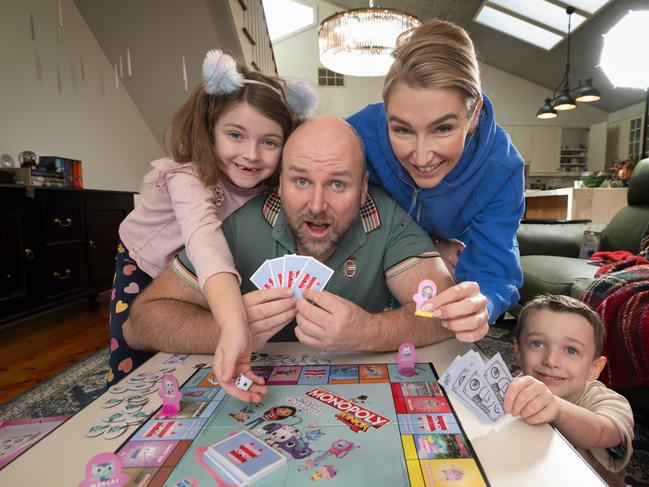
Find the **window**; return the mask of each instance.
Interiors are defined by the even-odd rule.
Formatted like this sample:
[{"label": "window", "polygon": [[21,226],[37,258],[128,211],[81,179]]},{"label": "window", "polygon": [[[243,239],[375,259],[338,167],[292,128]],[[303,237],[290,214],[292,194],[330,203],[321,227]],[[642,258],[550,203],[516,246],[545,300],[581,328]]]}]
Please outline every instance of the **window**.
[{"label": "window", "polygon": [[641,152],[642,146],[642,118],[640,117],[631,120],[630,124],[629,143],[628,158],[639,157]]},{"label": "window", "polygon": [[318,86],[329,86],[344,87],[344,75],[330,70],[325,68],[318,68]]}]

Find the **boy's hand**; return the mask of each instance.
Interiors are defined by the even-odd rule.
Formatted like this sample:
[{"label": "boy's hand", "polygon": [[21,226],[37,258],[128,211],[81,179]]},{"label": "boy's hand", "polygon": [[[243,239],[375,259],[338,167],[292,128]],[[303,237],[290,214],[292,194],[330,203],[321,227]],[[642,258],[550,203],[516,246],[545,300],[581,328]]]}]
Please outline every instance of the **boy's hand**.
[{"label": "boy's hand", "polygon": [[505,412],[509,413],[513,416],[519,416],[525,420],[528,424],[534,424],[549,423],[555,421],[559,413],[559,403],[556,397],[545,384],[530,376],[516,377],[510,384],[504,398],[503,408]]},{"label": "boy's hand", "polygon": [[[238,399],[245,402],[261,402],[263,396],[267,391],[263,379],[252,372],[250,363],[252,342],[251,334],[247,326],[229,326],[221,331],[221,335],[214,355],[213,366],[214,373],[225,392]],[[243,391],[235,386],[234,381],[239,375],[243,374],[254,382],[248,391]]]}]

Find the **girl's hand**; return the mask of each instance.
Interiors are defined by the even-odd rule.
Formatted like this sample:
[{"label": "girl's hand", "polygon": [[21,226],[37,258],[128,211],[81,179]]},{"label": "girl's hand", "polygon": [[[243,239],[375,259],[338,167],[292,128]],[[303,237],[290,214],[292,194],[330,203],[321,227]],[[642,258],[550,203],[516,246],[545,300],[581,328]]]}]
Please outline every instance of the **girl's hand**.
[{"label": "girl's hand", "polygon": [[[252,343],[251,333],[245,324],[234,326],[228,326],[222,330],[214,356],[213,365],[214,373],[218,380],[221,387],[230,395],[244,402],[261,402],[263,396],[267,391],[263,379],[252,372],[250,363]],[[241,373],[253,381],[251,388],[247,392],[237,388],[234,382]]]}]

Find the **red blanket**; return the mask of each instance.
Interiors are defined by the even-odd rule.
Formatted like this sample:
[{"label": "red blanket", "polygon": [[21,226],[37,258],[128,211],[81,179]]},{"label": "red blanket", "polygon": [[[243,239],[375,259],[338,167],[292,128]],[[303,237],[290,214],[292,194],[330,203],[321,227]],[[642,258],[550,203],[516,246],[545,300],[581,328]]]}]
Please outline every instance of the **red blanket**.
[{"label": "red blanket", "polygon": [[[629,260],[608,266],[594,281],[580,299],[585,302],[601,316],[604,327],[605,336],[603,353],[609,360],[599,379],[608,386],[614,388],[649,386],[649,261],[641,257],[637,256]],[[644,261],[645,265],[632,265]]]}]

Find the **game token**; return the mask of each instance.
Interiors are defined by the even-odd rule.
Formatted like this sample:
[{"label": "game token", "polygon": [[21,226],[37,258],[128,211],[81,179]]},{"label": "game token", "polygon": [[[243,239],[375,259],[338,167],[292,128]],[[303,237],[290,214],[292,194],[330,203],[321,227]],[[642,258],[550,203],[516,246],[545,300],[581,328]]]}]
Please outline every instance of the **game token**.
[{"label": "game token", "polygon": [[132,383],[128,384],[128,389],[134,391],[141,391],[150,388],[152,384],[147,382],[138,382],[136,383]]},{"label": "game token", "polygon": [[130,403],[132,404],[127,404],[123,407],[121,411],[127,414],[132,414],[141,410],[143,406],[144,405],[138,404],[134,404]]},{"label": "game token", "polygon": [[159,385],[158,383],[153,383],[155,384],[151,384],[151,385],[148,389],[144,389],[139,391],[138,392],[143,395],[147,395],[152,393],[158,390],[160,386]]},{"label": "game token", "polygon": [[412,343],[406,342],[401,345],[395,360],[397,364],[397,369],[400,374],[405,377],[413,377],[416,373],[416,367],[415,369],[416,357],[415,348]]},{"label": "game token", "polygon": [[136,384],[141,382],[145,380],[145,376],[144,378],[141,373],[139,374],[135,374],[137,375],[127,377],[125,380],[128,384]]},{"label": "game token", "polygon": [[104,431],[102,435],[104,438],[109,440],[117,437],[124,433],[128,428],[128,424],[124,423],[116,423],[118,424],[111,425],[108,429]]},{"label": "game token", "polygon": [[172,416],[180,410],[180,403],[183,396],[179,389],[178,382],[174,375],[166,374],[161,378],[162,385],[159,394],[163,405],[159,417],[163,418]]},{"label": "game token", "polygon": [[90,438],[100,436],[106,429],[110,428],[108,424],[103,423],[101,424],[96,424],[91,426],[89,430],[85,433],[85,436]]},{"label": "game token", "polygon": [[128,386],[124,383],[119,383],[109,387],[108,391],[114,394],[124,393],[128,390]]},{"label": "game token", "polygon": [[175,371],[175,367],[170,366],[166,366],[158,369],[157,372],[164,375],[164,374],[171,373],[174,371]]},{"label": "game token", "polygon": [[127,397],[127,402],[130,404],[134,404],[143,405],[147,403],[149,399],[141,394],[134,394],[132,395]]},{"label": "game token", "polygon": [[110,398],[104,402],[101,407],[105,409],[113,407],[119,404],[123,401],[123,398]]},{"label": "game token", "polygon": [[102,418],[102,421],[110,423],[123,421],[124,420],[126,415],[124,413],[118,412]]},{"label": "game token", "polygon": [[252,385],[253,381],[247,377],[242,373],[238,377],[235,382],[235,386],[241,390],[244,391],[248,391]]},{"label": "game token", "polygon": [[79,487],[90,487],[104,485],[114,487],[125,487],[131,479],[130,476],[122,471],[122,464],[119,456],[113,453],[101,453],[94,456],[88,463],[85,468],[85,477],[83,481],[79,483]]},{"label": "game token", "polygon": [[143,411],[138,411],[126,417],[125,422],[128,424],[134,424],[141,423],[145,421],[149,418],[150,414]]}]

